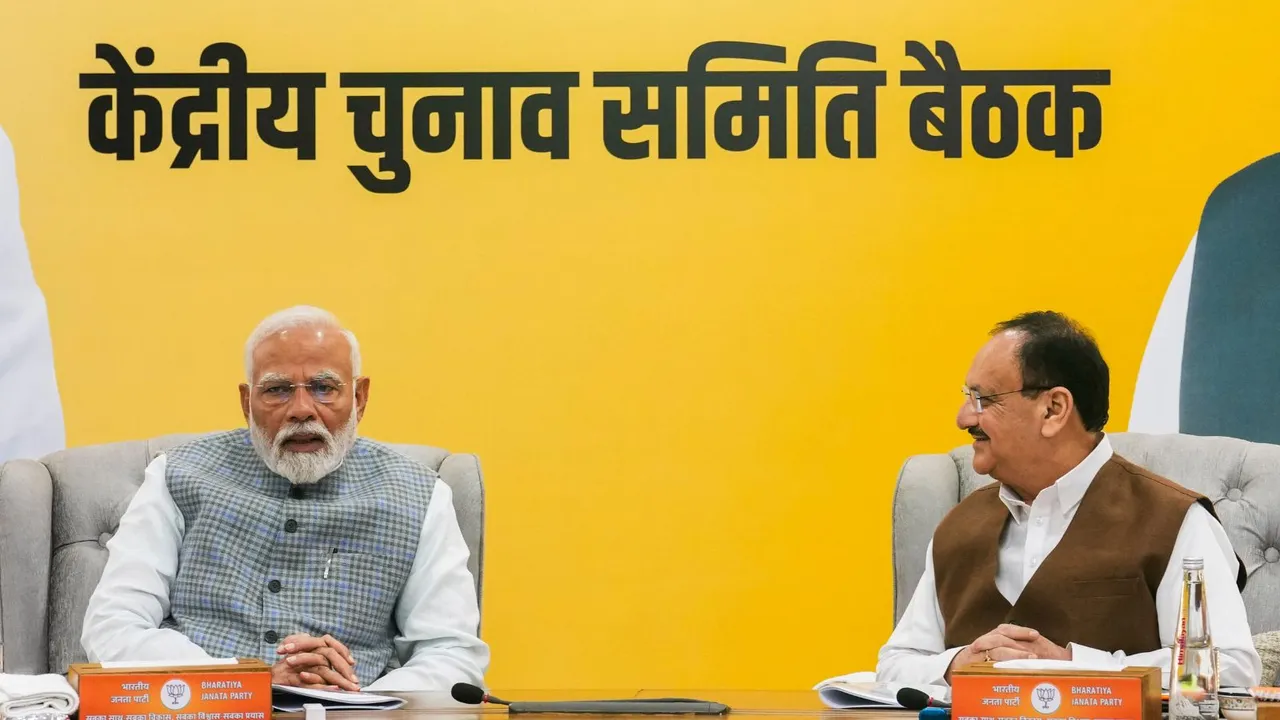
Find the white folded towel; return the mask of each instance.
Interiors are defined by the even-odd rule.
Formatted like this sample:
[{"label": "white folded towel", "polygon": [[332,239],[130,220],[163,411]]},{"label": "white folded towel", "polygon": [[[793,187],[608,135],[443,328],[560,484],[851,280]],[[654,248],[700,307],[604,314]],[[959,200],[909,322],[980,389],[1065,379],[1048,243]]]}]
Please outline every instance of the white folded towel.
[{"label": "white folded towel", "polygon": [[21,718],[44,714],[61,715],[71,715],[79,708],[78,696],[64,676],[56,674],[28,675],[7,674],[0,674],[0,716],[7,718]]}]

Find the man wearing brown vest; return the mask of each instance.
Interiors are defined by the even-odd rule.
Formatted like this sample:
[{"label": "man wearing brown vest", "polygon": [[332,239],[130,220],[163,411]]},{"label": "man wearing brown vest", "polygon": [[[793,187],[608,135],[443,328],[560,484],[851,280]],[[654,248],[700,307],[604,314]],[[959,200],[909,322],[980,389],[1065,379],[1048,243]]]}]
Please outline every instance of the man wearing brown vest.
[{"label": "man wearing brown vest", "polygon": [[974,438],[973,469],[998,481],[972,493],[946,516],[935,531],[918,588],[878,659],[878,680],[911,684],[949,684],[951,669],[976,662],[1034,658],[1166,668],[1165,686],[1179,604],[1182,559],[1189,556],[1203,558],[1212,633],[1220,651],[1221,684],[1246,687],[1258,684],[1262,664],[1252,642],[1240,590],[1245,579],[1239,562],[1209,500],[1116,456],[1102,430],[1108,418],[1109,371],[1094,340],[1079,325],[1057,313],[1037,311],[1000,324],[972,362],[957,423]]}]

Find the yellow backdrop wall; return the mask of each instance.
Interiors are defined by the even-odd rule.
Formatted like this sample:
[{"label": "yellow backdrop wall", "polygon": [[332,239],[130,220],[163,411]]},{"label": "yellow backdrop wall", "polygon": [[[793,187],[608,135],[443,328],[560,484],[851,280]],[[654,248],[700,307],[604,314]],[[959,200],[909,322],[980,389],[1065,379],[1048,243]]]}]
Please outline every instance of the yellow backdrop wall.
[{"label": "yellow backdrop wall", "polygon": [[[1280,22],[1279,4],[1172,3],[971,1],[851,2],[844,0],[603,2],[599,0],[341,3],[97,2],[0,4],[0,120],[16,147],[30,257],[48,302],[69,445],[237,426],[242,340],[260,317],[287,304],[316,303],[337,312],[360,336],[373,386],[366,435],[479,453],[489,482],[484,634],[494,647],[494,687],[803,688],[831,674],[869,668],[891,625],[890,504],[897,468],[907,455],[963,444],[952,423],[966,366],[991,323],[1026,309],[1059,308],[1094,329],[1114,370],[1112,430],[1125,428],[1129,396],[1151,321],[1209,190],[1230,172],[1274,150],[1280,91],[1269,34]],[[874,45],[889,80],[879,93],[877,158],[836,159],[819,146],[818,159],[769,159],[764,145],[735,155],[711,145],[705,160],[674,159],[618,160],[602,146],[601,100],[624,96],[590,85],[593,70],[683,70],[692,49],[714,39],[784,45],[789,63],[817,40],[848,40]],[[223,40],[244,47],[251,70],[329,72],[317,104],[318,159],[308,163],[251,137],[248,162],[223,159],[172,170],[173,140],[129,163],[91,151],[86,137],[88,103],[103,91],[79,89],[79,74],[106,72],[94,44],[155,48],[153,71],[196,72],[201,49]],[[354,143],[340,71],[559,70],[583,73],[571,99],[571,158],[557,161],[516,147],[511,161],[485,160],[409,152],[414,184],[399,195],[364,191],[344,166],[372,162]],[[950,41],[966,69],[1107,69],[1101,144],[1064,159],[1022,145],[1005,160],[977,157],[966,135],[964,157],[950,160],[911,145],[907,109],[919,89],[900,86],[905,41]],[[1022,103],[1039,87],[1012,90]]]}]

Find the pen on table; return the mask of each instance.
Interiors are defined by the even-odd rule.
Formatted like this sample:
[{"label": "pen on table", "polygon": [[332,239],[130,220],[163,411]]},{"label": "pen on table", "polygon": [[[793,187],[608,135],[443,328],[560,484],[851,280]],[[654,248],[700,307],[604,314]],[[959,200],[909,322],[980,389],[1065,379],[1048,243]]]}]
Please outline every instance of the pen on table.
[{"label": "pen on table", "polygon": [[325,569],[323,575],[323,579],[328,579],[332,562],[334,557],[338,551],[338,548],[334,547],[331,551],[326,562]]}]

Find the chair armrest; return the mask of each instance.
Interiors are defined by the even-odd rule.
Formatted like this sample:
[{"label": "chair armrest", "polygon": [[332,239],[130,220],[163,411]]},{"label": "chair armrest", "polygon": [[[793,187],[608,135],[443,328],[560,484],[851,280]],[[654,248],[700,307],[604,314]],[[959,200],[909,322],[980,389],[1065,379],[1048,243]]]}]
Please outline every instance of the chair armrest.
[{"label": "chair armrest", "polygon": [[900,619],[918,584],[924,569],[926,550],[936,527],[947,513],[959,502],[960,481],[955,460],[947,454],[929,454],[910,457],[901,468],[895,489],[892,520],[894,583],[894,624]]},{"label": "chair armrest", "polygon": [[47,468],[40,462],[29,460],[15,460],[0,465],[0,640],[3,644],[3,673],[39,674],[48,672],[48,599],[52,536],[52,480]]},{"label": "chair armrest", "polygon": [[475,454],[459,453],[445,457],[438,468],[441,478],[451,487],[455,513],[470,554],[467,566],[474,578],[478,606],[482,607],[483,601],[485,495],[483,475],[478,458]]}]

